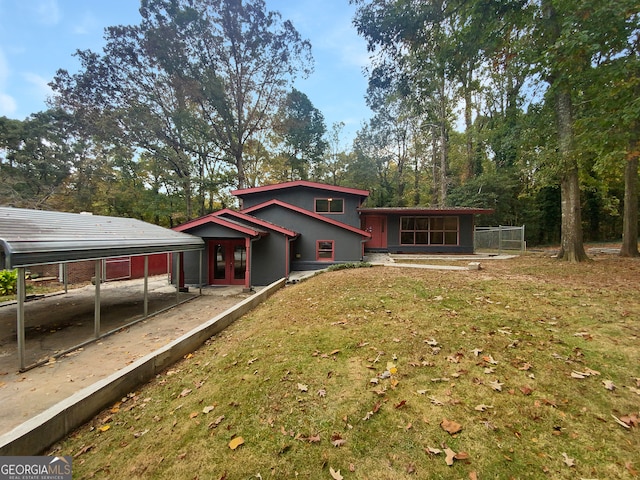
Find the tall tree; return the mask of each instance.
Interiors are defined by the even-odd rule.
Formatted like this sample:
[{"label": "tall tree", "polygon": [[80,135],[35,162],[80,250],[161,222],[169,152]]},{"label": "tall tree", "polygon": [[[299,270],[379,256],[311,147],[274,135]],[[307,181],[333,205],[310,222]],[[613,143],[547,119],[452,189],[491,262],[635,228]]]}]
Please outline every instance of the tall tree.
[{"label": "tall tree", "polygon": [[327,148],[327,144],[324,138],[326,131],[323,114],[312,104],[307,95],[294,88],[286,97],[276,117],[274,129],[276,136],[281,146],[283,155],[286,159],[288,168],[291,174],[291,180],[300,179],[307,180],[316,170]]},{"label": "tall tree", "polygon": [[202,203],[207,186],[202,184],[202,174],[220,159],[235,169],[236,184],[241,188],[246,184],[243,154],[246,142],[269,125],[269,118],[286,93],[288,84],[300,73],[306,75],[310,70],[310,44],[303,40],[289,21],[282,21],[278,12],[268,12],[263,0],[143,0],[140,11],[142,18],[140,25],[109,27],[105,35],[106,43],[102,55],[89,51],[76,52],[82,63],[82,70],[73,76],[61,69],[53,82],[57,104],[79,113],[94,127],[93,132],[104,140],[115,137],[122,143],[146,151],[162,160],[175,174],[183,191],[187,218],[192,216],[192,198],[197,191]]}]

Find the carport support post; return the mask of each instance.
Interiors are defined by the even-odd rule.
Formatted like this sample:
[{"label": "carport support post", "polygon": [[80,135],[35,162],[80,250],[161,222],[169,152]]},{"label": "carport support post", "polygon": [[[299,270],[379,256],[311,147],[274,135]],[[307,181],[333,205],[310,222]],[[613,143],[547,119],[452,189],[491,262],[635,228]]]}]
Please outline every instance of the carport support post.
[{"label": "carport support post", "polygon": [[180,293],[181,268],[181,252],[177,252],[176,257],[176,273],[175,277],[176,283],[176,305],[179,303]]},{"label": "carport support post", "polygon": [[148,255],[145,255],[144,258],[144,318],[147,318],[148,314],[148,258],[149,260]]},{"label": "carport support post", "polygon": [[23,371],[25,367],[25,318],[24,313],[25,287],[25,267],[18,267],[17,272],[17,292],[16,290],[17,298],[17,341],[20,371]]},{"label": "carport support post", "polygon": [[100,286],[102,278],[101,273],[101,260],[96,260],[95,265],[95,295],[94,318],[94,336],[96,339],[100,337]]}]

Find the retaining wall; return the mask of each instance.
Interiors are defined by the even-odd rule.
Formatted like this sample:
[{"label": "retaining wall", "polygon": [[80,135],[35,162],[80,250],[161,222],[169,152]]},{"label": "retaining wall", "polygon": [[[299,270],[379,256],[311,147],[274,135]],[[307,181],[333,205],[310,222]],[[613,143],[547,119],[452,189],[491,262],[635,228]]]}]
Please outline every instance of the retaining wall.
[{"label": "retaining wall", "polygon": [[123,369],[67,398],[0,437],[0,456],[12,456],[39,455],[60,439],[88,421],[104,408],[118,400],[152,378],[158,373],[201,346],[207,339],[223,330],[243,315],[251,310],[285,285],[285,278],[275,282],[231,308],[225,311],[158,350],[136,361]]}]

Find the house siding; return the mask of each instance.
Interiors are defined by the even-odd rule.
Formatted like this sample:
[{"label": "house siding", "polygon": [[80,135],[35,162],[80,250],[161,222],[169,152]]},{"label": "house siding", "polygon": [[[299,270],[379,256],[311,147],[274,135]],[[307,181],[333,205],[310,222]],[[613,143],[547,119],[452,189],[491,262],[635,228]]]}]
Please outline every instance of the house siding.
[{"label": "house siding", "polygon": [[[459,245],[400,245],[400,218],[406,215],[394,214],[388,215],[387,230],[387,242],[388,246],[386,250],[390,253],[441,253],[470,254],[474,253],[474,215],[456,215],[459,219]],[[432,216],[441,216],[439,215],[429,215]]]},{"label": "house siding", "polygon": [[[309,187],[295,187],[297,188],[284,189],[276,191],[269,191],[253,193],[242,197],[242,208],[244,209],[267,202],[275,198],[281,201],[306,210],[311,212],[315,212],[315,198],[339,198],[344,200],[344,206],[343,213],[317,213],[345,224],[359,228],[360,224],[360,217],[357,210],[361,205],[361,197],[356,195],[342,192],[333,192],[323,189],[317,189]],[[293,228],[295,231],[300,229]],[[278,223],[278,225],[286,225]]]},{"label": "house siding", "polygon": [[[362,258],[362,236],[354,232],[347,231],[343,228],[322,222],[301,213],[273,205],[252,213],[254,216],[301,233],[299,237],[292,243],[291,260],[292,270],[322,269],[334,263],[340,263],[358,261]],[[334,240],[334,262],[316,261],[316,244],[318,240]]]}]

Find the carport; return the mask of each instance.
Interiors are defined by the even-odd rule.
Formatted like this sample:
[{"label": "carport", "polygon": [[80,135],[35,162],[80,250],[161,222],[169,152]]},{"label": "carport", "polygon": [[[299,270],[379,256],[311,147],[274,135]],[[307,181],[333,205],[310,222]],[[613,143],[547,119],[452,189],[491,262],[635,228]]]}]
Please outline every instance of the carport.
[{"label": "carport", "polygon": [[[135,256],[145,256],[144,291],[144,318],[148,316],[147,303],[148,255],[159,253],[174,253],[176,272],[182,272],[180,258],[185,251],[199,251],[201,256],[205,244],[201,238],[150,224],[136,219],[0,207],[0,269],[18,269],[17,292],[17,316],[16,323],[19,366],[22,371],[32,366],[25,366],[25,310],[26,286],[25,275],[27,267],[44,264],[63,264],[76,261],[95,260],[95,294],[94,337],[92,341],[113,332],[100,335],[100,285],[102,262],[104,258]],[[179,303],[179,282],[176,282],[176,304]],[[77,349],[87,342],[72,347]]]}]

